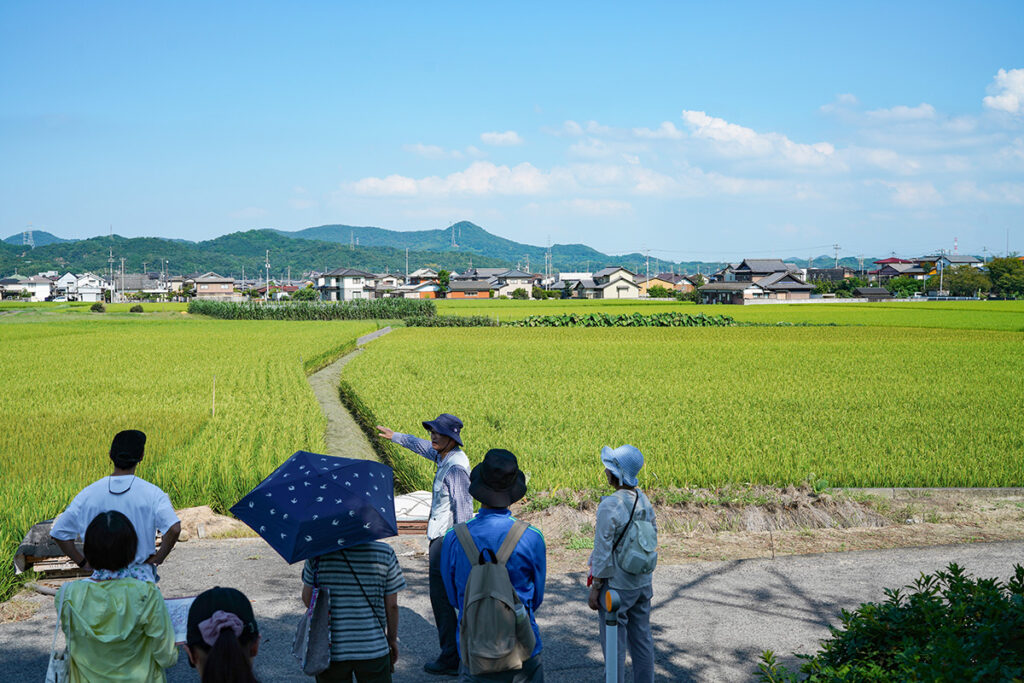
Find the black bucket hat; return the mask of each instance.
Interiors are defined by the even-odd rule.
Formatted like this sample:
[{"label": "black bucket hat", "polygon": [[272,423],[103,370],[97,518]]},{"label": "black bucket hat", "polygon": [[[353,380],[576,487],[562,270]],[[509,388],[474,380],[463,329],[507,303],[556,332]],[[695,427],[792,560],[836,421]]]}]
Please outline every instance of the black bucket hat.
[{"label": "black bucket hat", "polygon": [[146,436],[144,432],[137,430],[125,430],[116,434],[112,441],[109,453],[109,457],[113,462],[127,465],[136,464],[143,459],[146,440]]},{"label": "black bucket hat", "polygon": [[463,424],[459,418],[451,414],[445,413],[438,416],[435,420],[422,422],[423,427],[427,430],[452,438],[461,446],[463,445],[460,434]]},{"label": "black bucket hat", "polygon": [[523,497],[527,489],[525,474],[519,469],[516,456],[509,451],[502,449],[491,449],[486,453],[483,461],[474,467],[470,475],[469,493],[484,505],[495,508],[506,508]]}]

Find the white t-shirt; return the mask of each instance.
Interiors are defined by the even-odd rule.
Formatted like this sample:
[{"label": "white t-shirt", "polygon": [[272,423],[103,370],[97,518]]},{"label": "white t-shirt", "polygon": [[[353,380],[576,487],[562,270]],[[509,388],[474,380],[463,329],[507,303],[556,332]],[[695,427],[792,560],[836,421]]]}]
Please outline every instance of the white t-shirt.
[{"label": "white t-shirt", "polygon": [[134,563],[141,563],[155,552],[155,532],[163,534],[172,526],[179,521],[167,494],[157,486],[133,475],[107,476],[84,488],[55,520],[50,533],[51,537],[60,540],[74,540],[83,539],[89,524],[98,514],[108,511],[120,511],[131,521],[138,537],[138,545]]}]

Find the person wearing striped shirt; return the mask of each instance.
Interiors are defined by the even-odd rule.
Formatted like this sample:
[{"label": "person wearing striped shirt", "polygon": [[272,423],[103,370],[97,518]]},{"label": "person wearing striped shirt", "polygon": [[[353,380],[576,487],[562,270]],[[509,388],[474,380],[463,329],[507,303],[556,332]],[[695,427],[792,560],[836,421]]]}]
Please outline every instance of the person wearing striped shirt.
[{"label": "person wearing striped shirt", "polygon": [[353,675],[359,683],[373,682],[391,683],[394,664],[398,658],[398,610],[397,593],[405,587],[406,583],[394,551],[390,545],[379,541],[374,541],[332,552],[306,561],[302,574],[302,600],[308,607],[314,586],[327,587],[330,593],[331,665],[315,678],[318,683],[351,682]]},{"label": "person wearing striped shirt", "polygon": [[430,460],[438,467],[432,486],[432,500],[427,529],[429,545],[429,595],[437,629],[441,652],[437,659],[424,665],[423,670],[433,675],[452,676],[459,674],[459,655],[456,643],[458,623],[455,612],[448,600],[441,571],[441,549],[445,534],[456,524],[467,521],[473,516],[473,501],[470,495],[469,460],[462,448],[461,430],[464,424],[455,416],[444,412],[434,420],[421,423],[430,435],[430,441],[394,431],[384,426],[377,426],[379,435]]}]

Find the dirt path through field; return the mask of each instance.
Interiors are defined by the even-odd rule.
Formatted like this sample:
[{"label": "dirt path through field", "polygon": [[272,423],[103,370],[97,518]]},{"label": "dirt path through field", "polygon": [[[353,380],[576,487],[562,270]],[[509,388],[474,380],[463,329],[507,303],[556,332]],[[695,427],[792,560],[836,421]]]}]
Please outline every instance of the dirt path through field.
[{"label": "dirt path through field", "polygon": [[327,419],[327,425],[325,433],[326,454],[343,457],[376,460],[377,456],[367,438],[350,413],[341,402],[339,392],[340,375],[344,366],[360,353],[362,345],[392,331],[389,326],[357,339],[358,348],[328,366],[308,377],[308,381]]}]

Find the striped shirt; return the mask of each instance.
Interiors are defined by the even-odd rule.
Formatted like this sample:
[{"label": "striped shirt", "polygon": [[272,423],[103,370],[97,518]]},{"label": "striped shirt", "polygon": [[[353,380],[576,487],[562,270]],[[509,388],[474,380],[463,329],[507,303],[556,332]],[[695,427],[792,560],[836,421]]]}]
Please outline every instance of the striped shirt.
[{"label": "striped shirt", "polygon": [[[406,584],[394,550],[385,543],[375,541],[319,556],[319,585],[330,589],[331,661],[365,660],[382,657],[390,652],[386,637],[386,619],[384,596],[393,594],[405,588]],[[314,559],[306,561],[302,575],[303,584],[314,587]]]}]

